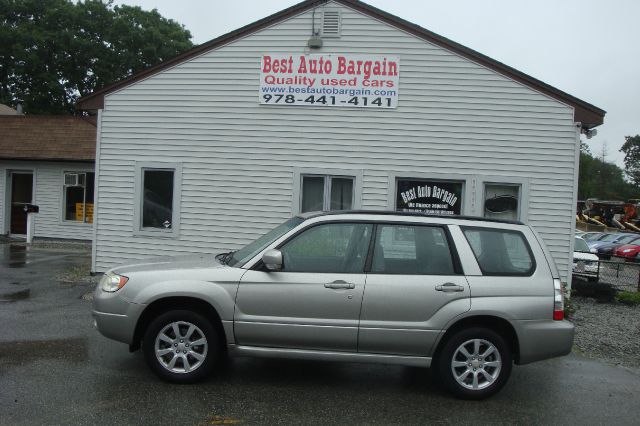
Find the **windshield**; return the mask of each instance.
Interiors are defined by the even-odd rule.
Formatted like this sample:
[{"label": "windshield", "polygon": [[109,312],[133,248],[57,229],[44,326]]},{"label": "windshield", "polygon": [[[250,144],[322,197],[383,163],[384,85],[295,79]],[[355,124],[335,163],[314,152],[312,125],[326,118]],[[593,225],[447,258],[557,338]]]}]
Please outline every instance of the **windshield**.
[{"label": "windshield", "polygon": [[574,251],[581,252],[590,252],[589,248],[587,244],[582,238],[577,237],[575,238],[574,247]]},{"label": "windshield", "polygon": [[616,240],[618,237],[619,239],[619,234],[607,234],[607,235],[598,241],[609,242]]},{"label": "windshield", "polygon": [[233,255],[227,264],[232,266],[245,263],[266,247],[286,233],[297,226],[305,220],[300,217],[294,217],[273,229],[267,233],[241,249],[233,253]]},{"label": "windshield", "polygon": [[637,238],[635,235],[631,235],[619,239],[618,242],[621,243],[628,243],[633,241]]},{"label": "windshield", "polygon": [[589,234],[584,234],[580,237],[586,241],[594,241],[596,240],[604,234],[598,233],[593,233]]}]

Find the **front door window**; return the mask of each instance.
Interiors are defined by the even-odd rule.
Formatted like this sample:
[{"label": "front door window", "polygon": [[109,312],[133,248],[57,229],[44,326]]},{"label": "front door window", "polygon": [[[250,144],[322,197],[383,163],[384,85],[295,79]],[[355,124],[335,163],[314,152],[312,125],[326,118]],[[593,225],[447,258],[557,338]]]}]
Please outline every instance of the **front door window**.
[{"label": "front door window", "polygon": [[284,261],[283,272],[337,273],[362,273],[364,267],[372,228],[371,224],[353,223],[337,223],[315,226],[305,231],[286,244],[281,249]]}]

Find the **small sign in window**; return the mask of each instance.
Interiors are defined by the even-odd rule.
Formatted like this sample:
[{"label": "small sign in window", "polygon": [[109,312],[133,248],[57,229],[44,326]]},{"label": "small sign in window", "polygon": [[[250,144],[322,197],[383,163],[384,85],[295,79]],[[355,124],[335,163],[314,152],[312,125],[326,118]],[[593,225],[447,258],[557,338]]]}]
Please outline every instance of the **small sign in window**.
[{"label": "small sign in window", "polygon": [[420,179],[401,178],[397,180],[396,203],[396,211],[415,212],[422,212],[427,214],[442,215],[460,215],[462,202],[463,182],[455,181],[428,180]]}]

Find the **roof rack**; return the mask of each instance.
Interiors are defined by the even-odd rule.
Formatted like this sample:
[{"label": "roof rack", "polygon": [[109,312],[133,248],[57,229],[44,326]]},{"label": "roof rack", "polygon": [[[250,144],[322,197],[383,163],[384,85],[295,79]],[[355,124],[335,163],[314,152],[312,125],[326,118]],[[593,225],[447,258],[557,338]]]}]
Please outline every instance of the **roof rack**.
[{"label": "roof rack", "polygon": [[462,220],[469,220],[487,222],[502,223],[509,224],[524,225],[522,221],[499,219],[489,218],[477,216],[457,215],[450,215],[444,216],[442,215],[428,214],[420,212],[407,212],[383,210],[345,210],[341,211],[321,211],[304,213],[297,216],[306,219],[322,216],[337,215],[345,215],[360,214],[375,215],[398,216],[437,218],[450,218]]}]

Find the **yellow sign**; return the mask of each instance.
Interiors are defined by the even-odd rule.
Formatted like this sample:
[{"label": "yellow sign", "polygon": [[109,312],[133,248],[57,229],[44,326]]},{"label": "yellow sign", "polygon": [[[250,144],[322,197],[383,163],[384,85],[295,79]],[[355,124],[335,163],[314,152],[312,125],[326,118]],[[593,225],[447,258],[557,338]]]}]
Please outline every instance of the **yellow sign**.
[{"label": "yellow sign", "polygon": [[[83,221],[84,215],[84,210],[83,203],[76,203],[76,209],[75,219],[78,221]],[[94,206],[93,203],[86,203],[86,222],[88,223],[92,223],[93,221],[93,210]]]}]

